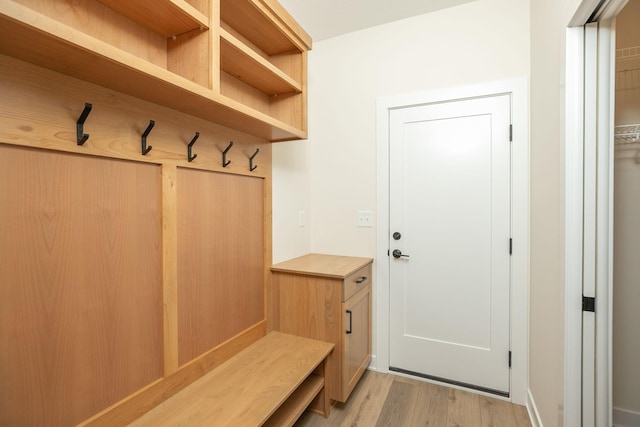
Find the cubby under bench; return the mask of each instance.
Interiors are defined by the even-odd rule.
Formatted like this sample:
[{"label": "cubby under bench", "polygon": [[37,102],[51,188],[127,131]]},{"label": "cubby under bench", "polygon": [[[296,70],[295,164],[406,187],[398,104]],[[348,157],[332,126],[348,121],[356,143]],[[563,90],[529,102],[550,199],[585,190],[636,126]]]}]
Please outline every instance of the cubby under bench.
[{"label": "cubby under bench", "polygon": [[183,390],[157,406],[129,425],[134,426],[291,426],[307,408],[328,417],[330,409],[330,399],[325,387],[326,358],[333,349],[333,344],[277,332],[271,332],[231,358]]}]

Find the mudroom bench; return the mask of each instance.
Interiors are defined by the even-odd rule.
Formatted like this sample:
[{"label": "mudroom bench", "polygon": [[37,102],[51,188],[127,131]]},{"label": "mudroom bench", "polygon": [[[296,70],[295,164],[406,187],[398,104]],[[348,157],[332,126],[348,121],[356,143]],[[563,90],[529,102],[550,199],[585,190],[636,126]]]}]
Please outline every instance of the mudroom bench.
[{"label": "mudroom bench", "polygon": [[328,417],[330,409],[330,399],[325,387],[326,358],[333,349],[333,344],[277,332],[271,332],[231,358],[198,380],[130,424],[132,426],[291,426],[307,408]]}]

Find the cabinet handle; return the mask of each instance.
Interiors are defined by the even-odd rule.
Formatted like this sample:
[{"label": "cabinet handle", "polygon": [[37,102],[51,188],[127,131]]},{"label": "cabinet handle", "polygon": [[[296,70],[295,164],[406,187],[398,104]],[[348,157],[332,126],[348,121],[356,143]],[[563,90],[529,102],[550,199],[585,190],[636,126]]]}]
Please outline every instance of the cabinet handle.
[{"label": "cabinet handle", "polygon": [[367,277],[365,276],[363,276],[359,278],[355,281],[357,284],[360,284],[367,280]]},{"label": "cabinet handle", "polygon": [[346,310],[346,312],[349,316],[349,328],[346,332],[346,334],[351,334],[352,332],[352,311],[350,310]]}]

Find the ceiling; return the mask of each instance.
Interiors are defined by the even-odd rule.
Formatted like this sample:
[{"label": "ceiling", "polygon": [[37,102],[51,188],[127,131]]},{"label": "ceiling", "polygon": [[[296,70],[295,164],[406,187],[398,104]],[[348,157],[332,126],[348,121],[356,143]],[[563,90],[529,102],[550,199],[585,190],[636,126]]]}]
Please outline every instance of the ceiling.
[{"label": "ceiling", "polygon": [[470,2],[475,0],[280,0],[280,2],[296,20],[312,37],[316,42],[351,32],[415,16],[424,14]]}]

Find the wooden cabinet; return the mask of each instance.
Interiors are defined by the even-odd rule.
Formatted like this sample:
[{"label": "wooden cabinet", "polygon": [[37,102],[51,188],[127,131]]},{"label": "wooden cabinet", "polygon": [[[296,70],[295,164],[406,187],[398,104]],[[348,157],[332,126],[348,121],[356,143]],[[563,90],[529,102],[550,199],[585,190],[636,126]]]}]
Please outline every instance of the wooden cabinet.
[{"label": "wooden cabinet", "polygon": [[333,343],[335,347],[329,358],[327,381],[331,399],[341,402],[345,402],[370,362],[371,352],[371,294],[372,258],[364,258],[314,254],[310,254],[272,266],[274,301],[274,329],[284,332]]},{"label": "wooden cabinet", "polygon": [[307,138],[306,52],[311,48],[311,39],[276,0],[156,0],[152,1],[92,0],[73,2],[66,0],[8,0],[0,2],[0,53],[7,55],[134,96],[272,141]]}]

